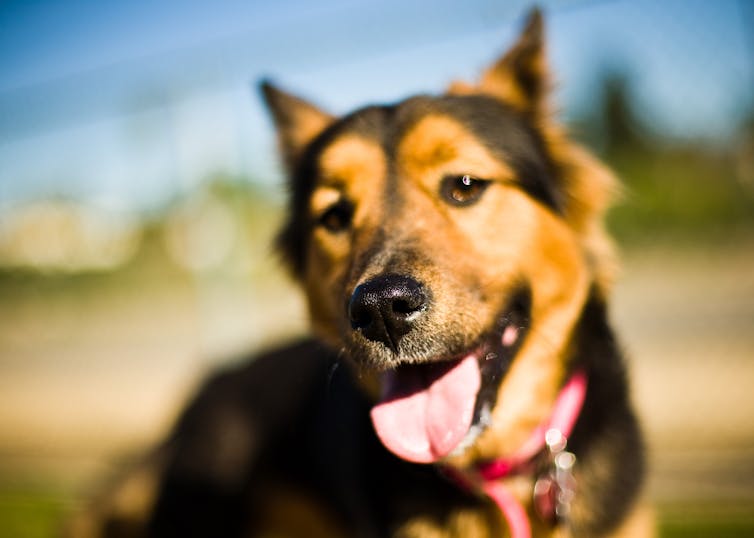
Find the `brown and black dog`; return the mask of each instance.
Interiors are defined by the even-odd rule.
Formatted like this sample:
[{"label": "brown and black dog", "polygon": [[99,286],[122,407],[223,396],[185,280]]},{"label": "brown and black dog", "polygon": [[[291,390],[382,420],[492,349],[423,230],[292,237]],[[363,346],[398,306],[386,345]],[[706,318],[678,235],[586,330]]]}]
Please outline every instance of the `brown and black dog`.
[{"label": "brown and black dog", "polygon": [[[592,537],[652,535],[652,520],[638,501],[644,468],[640,431],[630,405],[623,359],[607,320],[606,308],[613,269],[612,249],[603,228],[603,215],[617,186],[610,172],[566,136],[551,116],[541,14],[534,11],[517,43],[474,84],[456,83],[442,96],[417,96],[389,106],[369,106],[339,119],[266,83],[261,86],[277,127],[291,192],[288,217],[277,243],[286,263],[306,293],[315,338],[259,357],[242,367],[213,377],[184,413],[171,437],[152,460],[159,470],[146,478],[155,495],[141,508],[149,514],[144,526],[127,517],[110,519],[108,535],[197,536],[521,537],[528,536]],[[567,440],[569,486],[550,481],[554,494],[535,492],[535,484],[554,473],[553,450],[542,439],[537,449],[511,471],[486,479],[515,500],[502,502],[485,493],[477,470],[491,462],[510,461],[552,415],[559,393],[576,371],[586,379],[583,401]],[[536,510],[538,495],[555,503],[552,511]],[[518,518],[505,511],[521,507]]]}]

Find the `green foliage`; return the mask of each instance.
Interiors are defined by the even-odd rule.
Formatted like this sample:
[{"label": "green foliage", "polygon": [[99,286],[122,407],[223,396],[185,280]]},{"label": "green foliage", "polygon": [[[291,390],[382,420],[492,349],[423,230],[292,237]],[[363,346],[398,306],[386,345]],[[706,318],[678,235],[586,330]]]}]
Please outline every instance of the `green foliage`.
[{"label": "green foliage", "polygon": [[[55,488],[46,488],[41,486],[27,487],[17,483],[17,487],[0,487],[0,536],[18,538],[46,538],[57,535],[70,514],[74,505],[70,493],[68,495]],[[726,507],[709,507],[704,509],[694,506],[675,506],[670,515],[659,509],[659,538],[735,538],[754,535],[754,515],[745,507],[740,507],[733,513]]]},{"label": "green foliage", "polygon": [[619,240],[630,245],[662,240],[698,244],[711,241],[718,242],[754,234],[754,190],[745,170],[754,170],[754,147],[747,147],[747,142],[754,141],[754,122],[743,122],[735,141],[707,140],[674,140],[661,136],[653,127],[638,120],[627,77],[614,70],[603,74],[601,98],[591,113],[575,123],[575,129],[587,145],[595,149],[619,176],[626,188],[625,197],[609,216],[609,226]]},{"label": "green foliage", "polygon": [[627,190],[624,201],[615,208],[609,218],[609,223],[616,236],[624,242],[633,243],[666,239],[691,242],[720,241],[754,232],[754,196],[736,179],[732,160],[724,154],[711,154],[698,147],[689,146],[681,148],[659,148],[652,153],[643,151],[627,151],[612,157],[612,164],[625,183]]},{"label": "green foliage", "polygon": [[679,521],[661,523],[660,530],[660,538],[731,538],[738,538],[754,536],[754,521],[730,521],[728,522],[719,520],[705,521],[692,520],[694,521],[678,522]]},{"label": "green foliage", "polygon": [[2,488],[0,492],[0,536],[18,538],[47,538],[57,535],[64,517],[70,509],[70,505],[56,492],[34,489],[10,489]]}]

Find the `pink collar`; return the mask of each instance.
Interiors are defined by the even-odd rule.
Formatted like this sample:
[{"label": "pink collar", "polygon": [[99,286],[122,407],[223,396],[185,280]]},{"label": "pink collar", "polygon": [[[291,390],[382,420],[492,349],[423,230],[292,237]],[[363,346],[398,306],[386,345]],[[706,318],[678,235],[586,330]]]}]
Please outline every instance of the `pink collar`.
[{"label": "pink collar", "polygon": [[531,538],[530,524],[524,507],[499,479],[530,470],[532,460],[547,447],[553,464],[553,470],[546,476],[538,480],[534,489],[534,504],[540,514],[547,520],[566,516],[573,493],[573,480],[571,476],[571,469],[575,461],[575,455],[565,451],[567,441],[581,412],[587,389],[587,376],[581,368],[575,372],[561,390],[555,402],[549,419],[538,426],[519,450],[511,457],[497,459],[477,465],[475,469],[461,472],[451,469],[446,469],[450,477],[466,489],[479,489],[495,502],[508,522],[512,538]]}]

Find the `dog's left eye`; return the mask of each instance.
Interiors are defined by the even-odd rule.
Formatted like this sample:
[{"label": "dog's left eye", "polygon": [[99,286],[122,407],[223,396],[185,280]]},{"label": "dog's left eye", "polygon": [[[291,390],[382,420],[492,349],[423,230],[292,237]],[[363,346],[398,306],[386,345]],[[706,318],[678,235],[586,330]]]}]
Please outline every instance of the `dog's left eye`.
[{"label": "dog's left eye", "polygon": [[467,174],[459,176],[446,176],[441,183],[441,194],[446,201],[451,204],[457,206],[467,206],[476,202],[481,196],[489,185],[489,181],[476,178],[470,175]]},{"label": "dog's left eye", "polygon": [[353,213],[353,207],[347,200],[340,200],[328,208],[319,218],[319,224],[329,231],[335,233],[343,230],[350,226]]}]

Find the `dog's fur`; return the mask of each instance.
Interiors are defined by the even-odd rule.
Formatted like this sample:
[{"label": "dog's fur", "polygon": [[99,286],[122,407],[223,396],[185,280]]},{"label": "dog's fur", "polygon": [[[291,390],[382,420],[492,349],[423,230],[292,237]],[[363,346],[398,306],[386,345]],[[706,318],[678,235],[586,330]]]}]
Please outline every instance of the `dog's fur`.
[{"label": "dog's fur", "polygon": [[[375,434],[368,414],[380,391],[380,371],[399,372],[461,357],[473,351],[486,355],[478,398],[491,407],[484,421],[477,402],[475,431],[463,446],[442,458],[443,466],[463,471],[478,462],[512,454],[548,416],[561,386],[574,368],[583,368],[590,378],[585,403],[568,445],[577,457],[577,490],[568,521],[542,522],[529,506],[536,472],[507,481],[528,509],[535,536],[650,536],[652,523],[637,503],[643,472],[642,441],[630,404],[623,361],[607,320],[606,306],[614,263],[601,220],[616,186],[610,172],[568,138],[551,117],[541,15],[534,11],[517,43],[474,84],[454,83],[443,96],[416,96],[394,105],[368,107],[339,119],[266,83],[262,90],[277,126],[291,191],[289,215],[277,243],[289,268],[306,293],[316,338],[265,355],[210,380],[184,413],[168,442],[147,462],[159,472],[146,474],[145,525],[130,517],[110,517],[108,535],[189,536],[358,536],[487,537],[507,535],[506,524],[494,503],[449,481],[435,466],[406,462],[386,450]],[[402,310],[389,319],[358,308],[383,295],[400,294]],[[516,327],[516,342],[504,343],[503,330]],[[138,491],[141,483],[132,477],[131,490]]]}]

